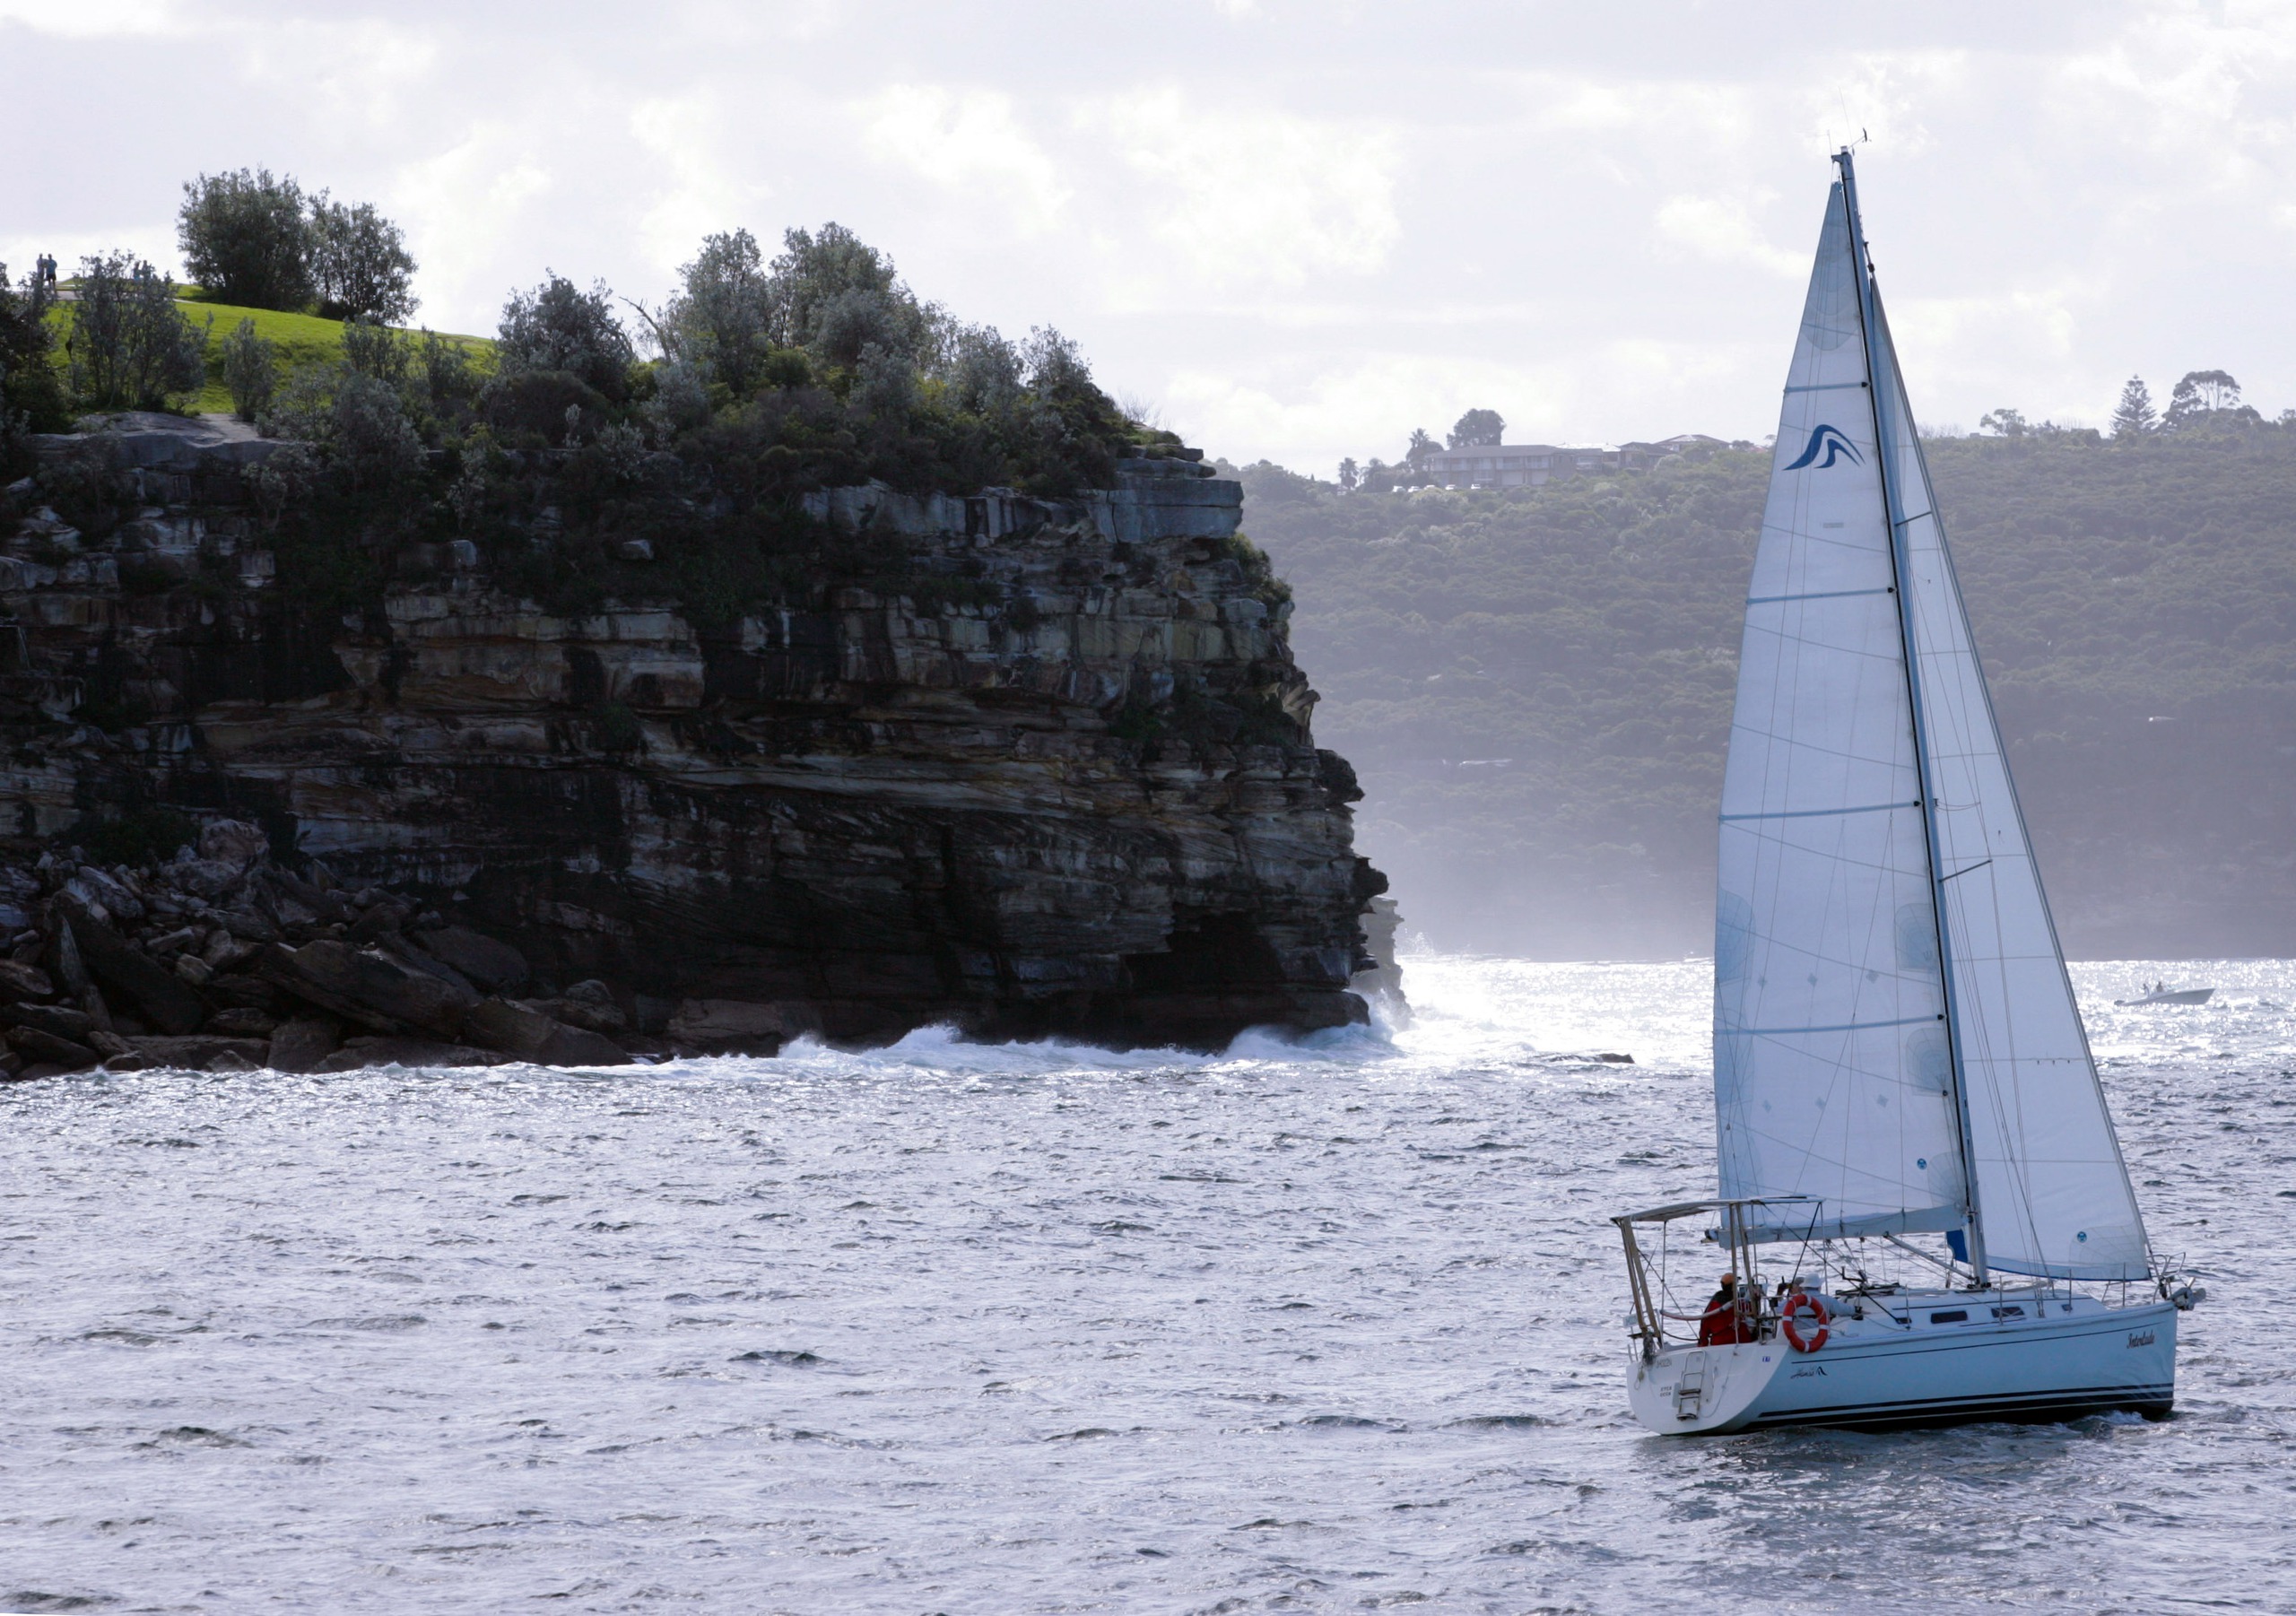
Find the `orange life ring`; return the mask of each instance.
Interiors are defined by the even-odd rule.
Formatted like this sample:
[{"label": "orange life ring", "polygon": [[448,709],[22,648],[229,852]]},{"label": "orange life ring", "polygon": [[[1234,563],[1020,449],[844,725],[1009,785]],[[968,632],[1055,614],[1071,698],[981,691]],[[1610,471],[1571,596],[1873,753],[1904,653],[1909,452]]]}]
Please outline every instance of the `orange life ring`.
[{"label": "orange life ring", "polygon": [[[1822,1298],[1809,1291],[1796,1291],[1787,1298],[1780,1312],[1781,1330],[1787,1341],[1797,1352],[1811,1353],[1822,1350],[1829,1336],[1830,1312]],[[1797,1317],[1805,1312],[1813,1316],[1817,1327],[1806,1339],[1796,1327]]]}]

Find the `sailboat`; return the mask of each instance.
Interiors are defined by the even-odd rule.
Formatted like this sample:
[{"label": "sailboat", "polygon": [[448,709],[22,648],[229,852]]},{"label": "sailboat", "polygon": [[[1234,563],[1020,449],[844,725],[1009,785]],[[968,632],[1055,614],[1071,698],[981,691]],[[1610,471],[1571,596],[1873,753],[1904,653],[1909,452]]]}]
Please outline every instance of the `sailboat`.
[{"label": "sailboat", "polygon": [[2092,1058],[2006,763],[1862,231],[1851,152],[1840,151],[1787,381],[1752,585],[1720,812],[1713,1040],[1719,1195],[1619,1216],[1631,1290],[1630,1403],[1641,1423],[1662,1433],[1709,1434],[1798,1425],[1888,1428],[1992,1419],[2057,1420],[2115,1409],[2165,1417],[2172,1408],[2178,1316],[2201,1296],[2156,1264]]}]

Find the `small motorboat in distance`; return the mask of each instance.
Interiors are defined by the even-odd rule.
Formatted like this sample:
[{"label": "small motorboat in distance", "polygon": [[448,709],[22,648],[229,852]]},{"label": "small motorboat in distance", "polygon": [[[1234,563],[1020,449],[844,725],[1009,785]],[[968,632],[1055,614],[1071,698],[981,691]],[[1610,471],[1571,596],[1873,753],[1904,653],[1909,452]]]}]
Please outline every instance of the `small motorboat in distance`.
[{"label": "small motorboat in distance", "polygon": [[2176,1005],[2191,1006],[2207,1003],[2215,990],[2213,986],[2186,989],[2172,989],[2163,981],[2146,986],[2143,997],[2115,1001],[2118,1006]]}]

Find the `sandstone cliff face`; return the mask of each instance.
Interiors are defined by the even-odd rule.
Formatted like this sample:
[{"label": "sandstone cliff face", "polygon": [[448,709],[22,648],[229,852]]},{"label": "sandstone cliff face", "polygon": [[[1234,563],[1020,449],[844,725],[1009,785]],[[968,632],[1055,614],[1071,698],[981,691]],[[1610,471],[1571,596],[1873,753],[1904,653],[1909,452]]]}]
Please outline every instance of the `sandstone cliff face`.
[{"label": "sandstone cliff face", "polygon": [[1286,600],[1239,560],[1239,488],[1183,459],[1127,461],[1116,489],[1056,502],[992,491],[967,499],[839,488],[808,497],[814,518],[905,546],[914,580],[899,595],[847,586],[737,621],[698,623],[669,602],[629,598],[579,618],[553,615],[498,586],[468,543],[421,545],[378,606],[316,621],[284,608],[237,468],[269,447],[165,431],[114,440],[146,504],[99,545],[14,489],[29,512],[0,562],[1,819],[22,856],[109,816],[158,808],[261,823],[282,863],[315,858],[345,888],[383,887],[519,948],[545,987],[594,977],[612,984],[639,1027],[680,1047],[770,1052],[795,1034],[873,1041],[940,1021],[987,1038],[1057,1034],[1110,1042],[1218,1045],[1249,1024],[1312,1029],[1360,1021],[1361,912],[1384,882],[1351,847],[1352,771],[1305,740],[1312,694],[1289,656]]}]

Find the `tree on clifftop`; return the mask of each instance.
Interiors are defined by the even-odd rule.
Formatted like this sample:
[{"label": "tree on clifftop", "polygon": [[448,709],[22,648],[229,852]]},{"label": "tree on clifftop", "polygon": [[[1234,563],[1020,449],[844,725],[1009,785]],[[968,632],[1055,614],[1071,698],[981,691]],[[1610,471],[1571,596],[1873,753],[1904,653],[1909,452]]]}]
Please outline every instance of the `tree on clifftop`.
[{"label": "tree on clifftop", "polygon": [[274,178],[268,169],[202,176],[184,187],[185,201],[178,214],[178,241],[187,273],[212,296],[226,303],[278,310],[298,310],[312,300],[314,293],[303,193],[291,177]]},{"label": "tree on clifftop", "polygon": [[1497,412],[1487,409],[1470,409],[1459,418],[1448,437],[1448,447],[1453,449],[1478,447],[1495,447],[1502,443],[1504,422]]},{"label": "tree on clifftop", "polygon": [[926,308],[899,280],[891,259],[832,222],[815,233],[795,228],[784,233],[785,250],[771,265],[773,287],[781,323],[780,340],[787,345],[804,348],[824,365],[847,369],[857,364],[865,347],[923,359],[940,312]]},{"label": "tree on clifftop", "polygon": [[2125,386],[2110,422],[2111,435],[2117,439],[2133,440],[2154,430],[2160,422],[2147,387],[2141,377],[2132,376]]},{"label": "tree on clifftop", "polygon": [[312,274],[323,316],[342,319],[363,319],[387,325],[404,322],[418,305],[411,286],[416,264],[405,249],[402,230],[369,204],[337,204],[323,193],[310,203],[309,248]]},{"label": "tree on clifftop", "polygon": [[691,368],[703,383],[720,382],[735,395],[745,395],[758,378],[759,369],[773,346],[776,300],[774,286],[766,275],[758,243],[749,230],[744,229],[708,236],[695,259],[682,268],[682,288],[663,311],[657,329],[672,358]]},{"label": "tree on clifftop", "polygon": [[2163,430],[2178,430],[2197,425],[2213,417],[2223,416],[2253,423],[2262,419],[2252,407],[2241,404],[2241,387],[2227,371],[2216,369],[2187,373],[2177,384],[2161,423]]}]

